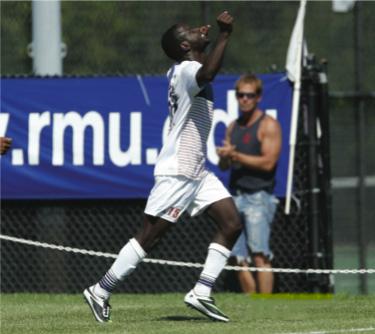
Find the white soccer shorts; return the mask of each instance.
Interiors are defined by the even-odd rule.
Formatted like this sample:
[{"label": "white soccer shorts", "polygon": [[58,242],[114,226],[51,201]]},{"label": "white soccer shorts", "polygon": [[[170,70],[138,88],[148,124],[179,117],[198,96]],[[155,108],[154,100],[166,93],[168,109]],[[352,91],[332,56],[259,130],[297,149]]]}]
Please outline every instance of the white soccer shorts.
[{"label": "white soccer shorts", "polygon": [[160,217],[171,222],[176,222],[182,213],[186,211],[192,216],[196,216],[205,210],[211,204],[223,199],[231,196],[220,180],[211,172],[207,172],[203,178],[199,180],[190,179],[186,177],[178,175],[174,176],[156,176],[155,180],[155,184],[150,193],[145,210],[145,214]]}]

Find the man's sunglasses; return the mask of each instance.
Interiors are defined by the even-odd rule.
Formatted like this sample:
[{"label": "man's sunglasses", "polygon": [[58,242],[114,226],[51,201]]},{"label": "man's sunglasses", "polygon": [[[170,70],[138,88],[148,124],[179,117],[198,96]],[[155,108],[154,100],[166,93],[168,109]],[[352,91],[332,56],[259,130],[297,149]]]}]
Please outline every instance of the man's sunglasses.
[{"label": "man's sunglasses", "polygon": [[252,93],[238,92],[236,92],[236,97],[239,98],[244,98],[245,96],[249,99],[253,99],[257,97],[257,94],[255,93],[250,92]]}]

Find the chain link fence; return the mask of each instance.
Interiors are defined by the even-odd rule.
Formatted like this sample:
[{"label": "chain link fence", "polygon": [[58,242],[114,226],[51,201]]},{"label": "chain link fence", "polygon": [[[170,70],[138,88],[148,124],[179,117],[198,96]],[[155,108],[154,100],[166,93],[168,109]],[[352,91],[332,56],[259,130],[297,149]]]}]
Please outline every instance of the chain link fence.
[{"label": "chain link fence", "polygon": [[[140,228],[145,201],[141,200],[125,201],[3,201],[1,233],[42,242],[110,253],[117,253],[128,239]],[[98,280],[111,264],[113,260],[58,251],[18,244],[7,241],[1,241],[2,255],[1,268],[2,272],[1,291],[6,292],[33,291],[38,292],[79,292],[88,285]],[[301,196],[298,207],[293,203],[291,216],[285,216],[282,211],[283,205],[279,206],[273,226],[271,241],[271,246],[275,254],[273,265],[280,268],[309,268],[309,253],[307,203],[305,196]],[[204,263],[208,245],[216,229],[214,222],[205,214],[196,218],[185,217],[171,230],[150,255],[151,258],[165,259],[178,261]],[[176,267],[156,264],[143,263],[137,269],[120,287],[118,291],[129,292],[156,292],[187,291],[194,283],[199,275],[201,269]],[[280,273],[275,275],[275,292],[300,292],[309,291],[309,281],[306,274],[290,274]],[[218,291],[233,290],[238,291],[238,287],[231,272],[224,272],[215,286]],[[302,155],[298,154],[300,161],[297,165],[298,175],[297,183],[303,190],[304,182],[303,169],[307,169]]]},{"label": "chain link fence", "polygon": [[[42,201],[3,201],[1,213],[1,234],[52,244],[116,254],[141,226],[143,219],[144,200],[110,200]],[[113,260],[22,245],[2,240],[2,272],[1,289],[5,292],[26,291],[49,292],[79,292],[85,287],[98,280],[108,268]],[[309,200],[310,188],[308,176],[308,135],[303,125],[307,120],[307,114],[301,112],[296,154],[295,177],[295,199],[292,204],[291,215],[287,216],[283,214],[284,204],[282,199],[273,224],[271,239],[271,247],[274,252],[273,266],[279,268],[292,268],[307,269],[312,267],[311,230],[309,216]],[[160,243],[149,256],[153,258],[189,262],[204,262],[208,246],[216,229],[215,224],[206,214],[195,218],[185,216]],[[142,263],[132,275],[118,290],[126,292],[160,292],[185,291],[191,288],[198,276],[201,269],[176,267],[157,264]],[[275,292],[304,292],[315,291],[318,278],[321,291],[329,291],[328,275],[277,273],[275,277]],[[219,291],[239,291],[239,286],[232,272],[223,272],[215,288]]]}]

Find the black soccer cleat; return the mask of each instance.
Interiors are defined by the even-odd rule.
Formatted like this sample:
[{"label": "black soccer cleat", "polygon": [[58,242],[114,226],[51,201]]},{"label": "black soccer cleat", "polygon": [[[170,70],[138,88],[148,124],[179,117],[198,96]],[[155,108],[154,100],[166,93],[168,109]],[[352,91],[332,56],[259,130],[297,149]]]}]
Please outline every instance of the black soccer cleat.
[{"label": "black soccer cleat", "polygon": [[95,295],[94,290],[94,286],[92,286],[86,289],[85,289],[83,293],[85,301],[86,301],[90,308],[94,316],[97,321],[102,323],[111,321],[110,320],[110,315],[111,307],[107,300],[106,300]]},{"label": "black soccer cleat", "polygon": [[215,300],[211,297],[200,296],[195,294],[194,290],[192,290],[185,295],[184,301],[187,305],[202,313],[211,319],[217,321],[228,322],[229,318],[215,305]]}]

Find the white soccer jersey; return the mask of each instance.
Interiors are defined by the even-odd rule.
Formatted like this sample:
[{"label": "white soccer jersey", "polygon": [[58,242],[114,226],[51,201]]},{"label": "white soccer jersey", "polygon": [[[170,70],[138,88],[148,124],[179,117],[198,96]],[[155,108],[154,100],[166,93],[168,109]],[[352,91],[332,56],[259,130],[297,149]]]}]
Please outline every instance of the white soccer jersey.
[{"label": "white soccer jersey", "polygon": [[208,136],[212,125],[213,109],[213,98],[211,85],[208,84],[203,87],[199,87],[196,81],[196,73],[202,65],[198,62],[194,61],[183,61],[182,63],[173,65],[167,74],[169,81],[168,99],[170,126],[168,136],[158,157],[154,172],[154,176],[165,175],[182,175],[194,179],[200,179],[204,176]]}]

